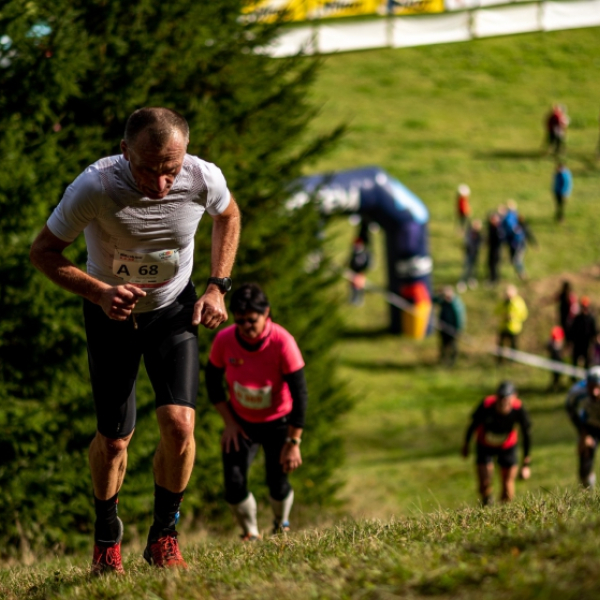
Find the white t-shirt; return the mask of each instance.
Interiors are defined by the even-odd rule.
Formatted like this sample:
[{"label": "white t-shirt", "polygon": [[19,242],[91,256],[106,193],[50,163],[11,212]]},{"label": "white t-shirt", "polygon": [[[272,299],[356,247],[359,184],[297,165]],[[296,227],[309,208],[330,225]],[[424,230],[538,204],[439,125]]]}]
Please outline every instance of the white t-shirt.
[{"label": "white t-shirt", "polygon": [[195,233],[205,210],[212,215],[221,214],[228,207],[231,196],[221,170],[213,164],[186,153],[182,168],[167,196],[161,199],[151,199],[142,195],[136,186],[127,160],[121,155],[104,158],[89,166],[68,188],[47,222],[50,231],[61,240],[71,243],[83,230],[88,250],[87,273],[111,286],[130,282],[143,287],[147,295],[139,300],[134,312],[141,313],[157,309],[171,304],[188,283],[192,272]]}]

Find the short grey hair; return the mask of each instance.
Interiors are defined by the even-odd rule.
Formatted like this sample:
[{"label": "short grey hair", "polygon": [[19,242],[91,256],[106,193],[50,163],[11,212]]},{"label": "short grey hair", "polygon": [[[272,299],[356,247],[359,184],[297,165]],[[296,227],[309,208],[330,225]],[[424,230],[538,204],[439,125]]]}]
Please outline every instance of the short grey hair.
[{"label": "short grey hair", "polygon": [[178,132],[182,134],[186,142],[189,143],[189,126],[185,118],[179,113],[171,109],[160,107],[144,107],[133,112],[128,119],[125,128],[124,139],[128,146],[133,145],[141,132],[145,132],[149,136],[151,144],[162,149],[170,140],[174,132]]}]

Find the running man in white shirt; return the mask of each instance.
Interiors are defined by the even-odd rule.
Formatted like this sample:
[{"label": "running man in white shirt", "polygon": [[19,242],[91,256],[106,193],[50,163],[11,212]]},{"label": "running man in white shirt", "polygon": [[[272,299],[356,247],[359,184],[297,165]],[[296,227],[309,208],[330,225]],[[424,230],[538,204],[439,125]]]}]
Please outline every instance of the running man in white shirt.
[{"label": "running man in white shirt", "polygon": [[[118,494],[126,472],[127,448],[136,426],[135,383],[142,355],[155,392],[160,439],[154,459],[155,497],[154,517],[143,558],[160,567],[187,567],[178,547],[176,525],[183,495],[191,473],[195,454],[194,425],[199,373],[197,330],[199,323],[212,330],[228,318],[223,295],[231,288],[230,276],[239,240],[240,212],[219,168],[187,153],[190,130],[184,117],[167,108],[140,108],[129,117],[121,145],[122,155],[105,158],[88,167],[67,189],[63,198],[32,245],[31,262],[56,284],[83,297],[91,383],[97,417],[97,429],[89,454],[96,513],[93,572],[123,572],[120,549],[124,526],[117,515]],[[198,299],[191,278],[195,235],[205,210],[213,219],[211,273],[205,293]],[[87,273],[64,257],[63,252],[84,231],[88,252]]]}]

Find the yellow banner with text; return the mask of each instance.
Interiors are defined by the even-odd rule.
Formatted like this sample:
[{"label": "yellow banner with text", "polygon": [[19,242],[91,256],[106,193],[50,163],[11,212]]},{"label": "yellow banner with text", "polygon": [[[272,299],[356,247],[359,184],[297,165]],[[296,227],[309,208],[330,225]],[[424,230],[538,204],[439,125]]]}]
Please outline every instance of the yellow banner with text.
[{"label": "yellow banner with text", "polygon": [[444,8],[444,0],[252,0],[246,4],[243,13],[246,19],[251,20],[271,22],[279,18],[285,21],[302,21],[351,16],[396,14],[412,14],[442,12]]},{"label": "yellow banner with text", "polygon": [[387,8],[386,12],[389,14],[400,15],[412,14],[435,13],[444,12],[444,0],[391,0],[385,4],[387,4]]}]

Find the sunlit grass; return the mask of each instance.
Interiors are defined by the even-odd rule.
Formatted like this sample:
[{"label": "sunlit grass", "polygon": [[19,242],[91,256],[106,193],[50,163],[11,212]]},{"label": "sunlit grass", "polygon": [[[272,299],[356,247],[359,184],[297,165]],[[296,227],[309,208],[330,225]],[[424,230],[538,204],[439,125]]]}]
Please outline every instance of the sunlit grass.
[{"label": "sunlit grass", "polygon": [[[314,172],[376,164],[391,172],[423,199],[432,214],[429,227],[434,269],[434,286],[458,281],[462,268],[462,238],[455,219],[455,189],[461,181],[470,184],[474,217],[484,218],[489,210],[513,197],[530,223],[540,246],[529,248],[525,262],[531,281],[519,283],[505,257],[502,268],[503,279],[518,284],[532,312],[521,340],[522,348],[545,356],[545,346],[556,312],[551,300],[563,275],[570,274],[579,293],[589,293],[600,306],[600,286],[594,264],[598,257],[598,223],[595,207],[600,197],[600,165],[596,158],[600,88],[600,62],[591,49],[600,42],[600,29],[527,35],[397,51],[385,50],[329,57],[314,94],[323,106],[315,127],[334,121],[350,121],[350,132],[337,149],[313,168]],[[482,287],[463,296],[468,310],[467,340],[461,342],[462,357],[452,371],[437,365],[437,337],[418,342],[385,334],[389,309],[377,294],[368,294],[363,308],[348,306],[344,312],[348,332],[339,345],[342,375],[350,382],[358,402],[343,422],[348,459],[343,471],[349,483],[342,494],[352,514],[386,516],[477,502],[472,464],[457,455],[471,411],[504,378],[514,379],[533,418],[533,479],[518,484],[518,493],[576,485],[575,434],[562,409],[564,393],[546,394],[551,375],[525,366],[504,364],[500,369],[487,351],[495,343],[496,321],[492,313],[502,290]],[[543,120],[552,102],[566,103],[572,119],[566,160],[574,174],[575,191],[567,207],[567,222],[557,227],[550,188],[554,159],[545,154]],[[347,264],[350,243],[356,232],[343,216],[329,223],[329,245],[339,265]],[[385,285],[383,233],[374,234],[375,267],[369,276],[377,285]],[[485,255],[481,255],[480,274],[485,274]]]},{"label": "sunlit grass", "polygon": [[[600,557],[598,496],[576,493],[575,434],[562,409],[564,393],[545,393],[551,375],[520,365],[498,365],[487,352],[496,337],[492,312],[501,290],[481,288],[466,293],[469,343],[463,340],[459,362],[453,370],[437,366],[437,337],[414,341],[387,334],[388,308],[378,295],[368,293],[364,307],[345,307],[346,332],[338,346],[341,374],[349,383],[357,404],[342,422],[347,461],[342,468],[347,484],[340,494],[347,512],[357,519],[322,528],[332,515],[297,504],[294,535],[244,546],[231,534],[182,535],[184,554],[192,569],[186,573],[156,572],[142,561],[139,543],[125,546],[126,578],[89,579],[89,555],[66,558],[28,557],[30,565],[17,562],[0,568],[0,599],[96,598],[143,599],[258,598],[521,598],[598,598],[597,564]],[[532,312],[522,339],[523,349],[541,354],[556,311],[549,300],[563,274],[571,275],[578,291],[587,293],[600,306],[600,281],[593,265],[598,257],[598,219],[595,208],[600,196],[600,170],[596,158],[600,96],[600,28],[528,35],[432,47],[347,54],[328,58],[313,95],[324,107],[313,128],[320,130],[336,122],[349,121],[350,131],[336,150],[313,168],[313,172],[377,164],[399,178],[425,201],[431,212],[430,232],[435,285],[456,282],[462,268],[461,238],[454,219],[454,193],[459,182],[471,185],[475,217],[511,198],[516,198],[539,240],[539,249],[529,249],[526,264],[532,280],[520,286]],[[513,378],[534,421],[532,479],[518,484],[516,504],[484,511],[478,508],[472,459],[465,461],[458,453],[470,412],[504,378]],[[554,224],[550,183],[553,160],[541,152],[543,117],[554,100],[567,104],[572,118],[567,157],[576,179],[564,226]],[[345,265],[354,231],[342,216],[329,222],[328,244],[338,264]],[[379,285],[385,284],[382,233],[374,235],[376,265],[369,277]],[[506,261],[502,271],[504,280],[516,281]]]},{"label": "sunlit grass", "polygon": [[345,520],[334,526],[248,544],[209,541],[189,548],[184,555],[191,568],[186,572],[161,571],[148,567],[139,556],[126,555],[127,576],[91,578],[82,559],[48,561],[33,568],[14,567],[0,572],[0,597],[5,598],[51,599],[102,598],[162,600],[211,598],[220,599],[273,598],[283,599],[316,598],[522,598],[595,598],[600,590],[597,574],[600,546],[596,533],[600,527],[599,500],[597,494],[548,491],[542,494],[524,496],[512,505],[486,509],[465,507],[454,512],[438,508],[425,514],[415,505],[415,516],[384,521],[375,519]]}]

